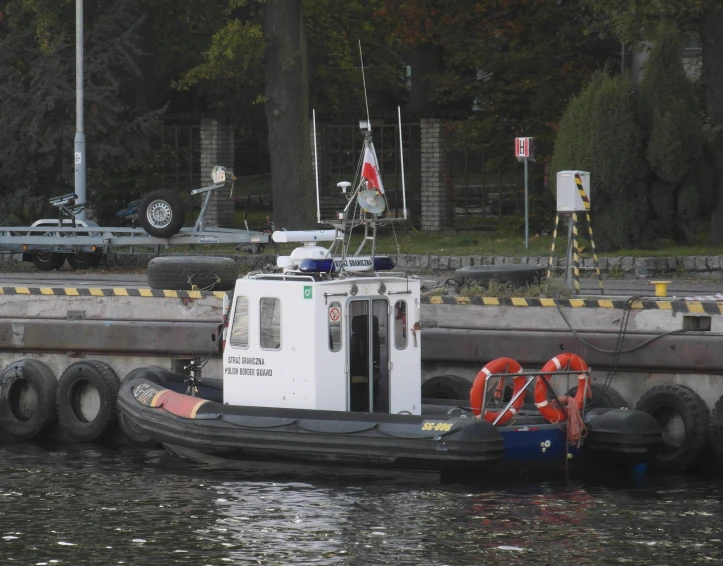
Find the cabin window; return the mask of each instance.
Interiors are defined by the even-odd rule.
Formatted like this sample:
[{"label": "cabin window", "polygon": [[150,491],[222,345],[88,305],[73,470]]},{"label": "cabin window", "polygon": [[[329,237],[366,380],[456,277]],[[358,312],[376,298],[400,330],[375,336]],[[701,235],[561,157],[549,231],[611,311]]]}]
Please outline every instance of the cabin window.
[{"label": "cabin window", "polygon": [[329,304],[328,312],[329,332],[329,347],[332,352],[337,352],[341,350],[341,304],[338,302],[333,302]]},{"label": "cabin window", "polygon": [[243,348],[248,348],[249,344],[249,325],[248,298],[245,296],[237,296],[233,322],[231,330],[230,344],[234,347]]},{"label": "cabin window", "polygon": [[394,312],[394,327],[395,347],[398,349],[405,349],[408,343],[407,330],[407,301],[400,300],[395,303]]},{"label": "cabin window", "polygon": [[281,323],[280,300],[277,298],[261,298],[260,303],[260,345],[262,349],[280,350],[281,346]]}]

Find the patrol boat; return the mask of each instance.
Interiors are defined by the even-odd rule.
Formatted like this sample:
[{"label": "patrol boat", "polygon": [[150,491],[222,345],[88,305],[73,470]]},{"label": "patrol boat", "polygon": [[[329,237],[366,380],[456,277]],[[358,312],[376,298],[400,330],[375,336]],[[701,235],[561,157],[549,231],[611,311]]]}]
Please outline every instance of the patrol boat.
[{"label": "patrol boat", "polygon": [[[291,255],[277,258],[277,273],[252,272],[238,281],[226,304],[222,378],[201,377],[195,364],[188,376],[177,376],[160,368],[140,368],[124,379],[119,396],[119,414],[123,430],[134,440],[159,442],[175,453],[201,461],[209,457],[294,461],[329,462],[337,464],[424,469],[483,476],[492,470],[539,465],[561,469],[591,459],[627,467],[651,461],[662,439],[657,420],[644,413],[613,408],[588,410],[589,368],[580,360],[558,360],[539,377],[507,358],[496,359],[479,372],[468,400],[422,400],[421,355],[420,279],[393,271],[391,258],[375,254],[377,226],[406,219],[406,200],[401,216],[384,214],[387,205],[369,128],[365,132],[364,157],[352,192],[350,183],[338,184],[348,203],[332,222],[333,230],[274,233],[274,241],[303,243]],[[579,391],[566,405],[552,390],[553,376],[557,379],[575,378]],[[364,228],[362,244],[354,254],[348,252],[353,228]],[[526,401],[534,387],[535,405]],[[371,245],[370,255],[363,255],[364,245]]]}]

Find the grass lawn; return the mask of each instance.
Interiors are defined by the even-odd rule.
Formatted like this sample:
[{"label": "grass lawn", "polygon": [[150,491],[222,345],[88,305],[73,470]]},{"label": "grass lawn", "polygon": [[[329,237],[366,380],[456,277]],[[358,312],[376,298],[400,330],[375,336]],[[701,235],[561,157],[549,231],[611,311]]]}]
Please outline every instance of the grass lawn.
[{"label": "grass lawn", "polygon": [[[377,242],[377,252],[383,254],[420,254],[462,256],[466,255],[519,257],[526,256],[549,256],[552,236],[531,235],[528,249],[524,245],[524,233],[511,233],[505,229],[499,232],[466,230],[460,231],[434,232],[417,230],[400,225],[380,227]],[[629,249],[606,253],[598,253],[598,257],[615,256],[652,257],[687,256],[712,256],[723,255],[723,246],[716,246],[699,243],[692,246],[670,245],[660,246],[656,249]],[[266,225],[266,218],[271,215],[271,211],[256,211],[247,213],[247,221],[250,230],[263,230]],[[214,246],[198,245],[192,248],[196,251],[215,250],[219,253],[235,253],[234,246]],[[557,236],[555,256],[564,256],[567,242],[566,230]],[[349,249],[353,252],[359,247],[363,237],[363,229],[358,228],[354,231]],[[592,248],[588,240],[581,237],[578,243],[581,249],[581,258],[592,257]],[[244,229],[244,211],[235,211],[235,227]],[[196,210],[187,212],[186,226],[192,226],[198,213]],[[281,253],[288,253],[296,246],[290,244],[281,246]],[[273,249],[270,245],[265,252],[273,254]],[[183,251],[179,246],[168,251]],[[366,252],[371,249],[367,245]]]}]

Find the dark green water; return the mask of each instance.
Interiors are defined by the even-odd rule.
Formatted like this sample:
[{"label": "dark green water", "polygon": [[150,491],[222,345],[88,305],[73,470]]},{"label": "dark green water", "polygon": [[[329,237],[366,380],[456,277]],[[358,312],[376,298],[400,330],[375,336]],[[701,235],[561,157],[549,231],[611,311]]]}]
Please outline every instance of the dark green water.
[{"label": "dark green water", "polygon": [[638,565],[723,564],[723,481],[711,482],[685,477],[651,478],[631,484],[509,482],[495,485],[441,486],[430,476],[341,473],[280,467],[221,470],[182,462],[160,450],[124,450],[82,447],[47,448],[24,444],[0,446],[0,564],[47,565],[175,564],[210,565],[241,564],[481,564],[496,565],[629,564]]}]

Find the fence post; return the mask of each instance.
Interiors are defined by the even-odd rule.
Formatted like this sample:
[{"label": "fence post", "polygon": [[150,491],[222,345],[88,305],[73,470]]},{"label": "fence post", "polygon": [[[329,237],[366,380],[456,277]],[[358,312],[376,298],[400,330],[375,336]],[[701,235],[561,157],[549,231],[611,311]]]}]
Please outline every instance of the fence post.
[{"label": "fence post", "polygon": [[444,128],[442,120],[435,118],[421,119],[421,211],[422,229],[438,231],[443,227],[449,217],[450,213],[446,187],[446,171],[447,165],[445,157],[446,150],[445,143]]},{"label": "fence post", "polygon": [[[214,119],[202,119],[201,124],[201,173],[203,185],[210,183],[210,174],[213,166],[218,165],[233,169],[234,165],[234,154],[235,144],[233,128],[231,124]],[[230,188],[218,189],[209,203],[205,218],[205,224],[210,227],[234,227],[234,205],[230,197]],[[235,172],[237,176],[242,172]]]}]

